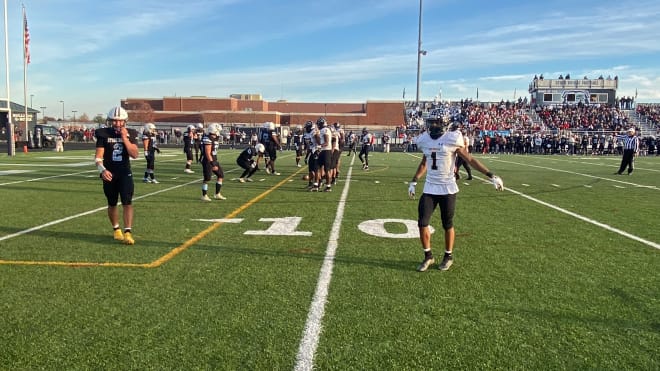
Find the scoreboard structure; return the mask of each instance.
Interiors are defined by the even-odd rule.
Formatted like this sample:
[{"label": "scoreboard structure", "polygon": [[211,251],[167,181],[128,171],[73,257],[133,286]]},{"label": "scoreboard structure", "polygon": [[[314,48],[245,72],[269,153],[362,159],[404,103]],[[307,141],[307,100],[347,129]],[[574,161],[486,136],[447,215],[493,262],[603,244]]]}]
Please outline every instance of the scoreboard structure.
[{"label": "scoreboard structure", "polygon": [[532,105],[548,106],[546,105],[580,104],[615,105],[616,93],[618,86],[618,77],[612,78],[603,78],[602,76],[596,79],[590,79],[585,76],[583,79],[576,79],[564,78],[561,76],[557,79],[544,79],[541,75],[540,79],[536,76],[529,86],[529,90]]}]

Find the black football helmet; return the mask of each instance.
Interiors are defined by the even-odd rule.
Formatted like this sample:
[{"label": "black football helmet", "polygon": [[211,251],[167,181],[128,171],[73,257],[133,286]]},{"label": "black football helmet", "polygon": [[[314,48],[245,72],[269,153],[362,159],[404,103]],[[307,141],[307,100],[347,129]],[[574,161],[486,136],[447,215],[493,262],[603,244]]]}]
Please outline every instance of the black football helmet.
[{"label": "black football helmet", "polygon": [[311,133],[313,129],[313,125],[314,125],[312,121],[310,120],[308,120],[305,124],[305,132],[310,133]]},{"label": "black football helmet", "polygon": [[327,127],[327,121],[324,117],[320,117],[317,121],[316,123],[318,128],[321,129],[325,127]]},{"label": "black football helmet", "polygon": [[447,125],[448,117],[440,116],[436,117],[429,117],[426,121],[426,128],[429,134],[432,139],[438,139],[443,133]]}]

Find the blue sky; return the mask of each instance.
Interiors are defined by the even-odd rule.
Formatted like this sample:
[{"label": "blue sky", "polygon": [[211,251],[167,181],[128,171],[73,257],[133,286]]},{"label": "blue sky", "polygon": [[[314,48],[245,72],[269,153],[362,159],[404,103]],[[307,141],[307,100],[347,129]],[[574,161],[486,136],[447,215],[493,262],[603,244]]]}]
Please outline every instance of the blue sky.
[{"label": "blue sky", "polygon": [[[404,88],[407,100],[415,100],[416,88],[419,0],[296,0],[292,1],[242,0],[103,0],[24,0],[30,30],[32,63],[28,65],[28,101],[37,109],[45,105],[47,116],[61,117],[64,100],[64,116],[104,113],[126,97],[200,96],[225,97],[233,93],[259,93],[267,100],[353,102],[372,100],[401,100]],[[656,0],[626,1],[461,1],[423,0],[422,49],[427,51],[421,62],[420,100],[429,100],[441,93],[442,99],[476,98],[477,88],[480,100],[511,99],[527,95],[527,86],[536,73],[551,79],[569,72],[572,78],[619,75],[619,96],[633,96],[637,90],[639,102],[660,102],[660,3]],[[8,0],[10,83],[12,101],[23,103],[22,24],[20,1]]]}]

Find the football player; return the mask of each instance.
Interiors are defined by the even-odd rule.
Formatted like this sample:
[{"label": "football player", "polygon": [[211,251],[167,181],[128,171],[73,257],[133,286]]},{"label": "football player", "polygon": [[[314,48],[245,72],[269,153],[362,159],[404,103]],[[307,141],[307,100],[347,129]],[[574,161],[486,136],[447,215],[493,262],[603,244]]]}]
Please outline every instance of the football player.
[{"label": "football player", "polygon": [[258,169],[259,158],[263,157],[265,150],[264,144],[258,143],[254,146],[249,146],[242,151],[239,155],[236,161],[237,165],[244,169],[243,172],[239,178],[239,182],[243,183],[247,181],[252,183],[253,179],[251,177]]},{"label": "football player", "polygon": [[184,146],[183,151],[186,156],[186,163],[185,167],[184,172],[190,174],[194,172],[191,167],[193,160],[193,147],[195,143],[196,131],[195,126],[189,124],[183,134],[183,138]]},{"label": "football player", "polygon": [[320,151],[318,157],[318,170],[316,173],[316,183],[320,185],[321,183],[321,178],[325,179],[326,186],[324,192],[331,192],[331,176],[332,144],[332,139],[333,135],[329,126],[325,118],[319,118],[317,121],[317,125],[319,132],[319,149]]},{"label": "football player", "polygon": [[156,126],[152,123],[148,123],[144,125],[142,139],[144,154],[146,162],[146,169],[144,175],[143,182],[157,184],[160,182],[155,177],[154,168],[155,170],[155,152],[160,153],[157,142],[157,133]]},{"label": "football player", "polygon": [[204,125],[201,123],[197,123],[195,128],[194,145],[195,158],[198,163],[200,163],[202,159],[203,154],[202,149],[202,145],[201,141],[202,137],[204,134]]},{"label": "football player", "polygon": [[316,181],[316,175],[318,171],[318,157],[319,151],[318,144],[320,140],[319,137],[319,131],[312,121],[307,121],[305,125],[304,141],[307,152],[306,159],[308,166],[308,170],[309,180],[307,188],[310,191],[319,191],[319,185]]},{"label": "football player", "polygon": [[266,122],[260,130],[259,133],[259,143],[263,144],[265,148],[265,152],[266,162],[265,166],[267,174],[277,175],[281,174],[275,171],[275,161],[277,157],[277,151],[280,147],[280,143],[279,138],[275,130],[275,124],[272,122]]},{"label": "football player", "polygon": [[332,129],[333,137],[331,142],[333,150],[331,164],[331,168],[332,172],[331,177],[332,179],[331,184],[334,186],[339,175],[341,162],[342,147],[344,143],[344,130],[338,122],[333,123],[333,131]]},{"label": "football player", "polygon": [[300,160],[303,157],[305,149],[303,138],[303,132],[302,128],[299,124],[296,129],[292,138],[293,143],[295,152],[295,161],[297,167],[301,167]]},{"label": "football player", "polygon": [[446,121],[442,119],[427,119],[427,130],[418,139],[418,145],[423,155],[416,172],[409,184],[408,194],[411,199],[415,197],[415,187],[419,178],[426,174],[423,193],[419,200],[418,209],[418,223],[420,240],[424,253],[424,259],[416,269],[420,272],[426,271],[435,261],[431,249],[431,235],[429,227],[430,219],[435,210],[439,205],[444,237],[445,254],[438,268],[443,271],[448,270],[453,263],[453,252],[455,233],[453,223],[457,192],[459,191],[454,174],[455,163],[457,155],[462,158],[473,167],[490,178],[497,191],[503,191],[503,180],[491,172],[468,152],[467,147],[460,131],[455,125],[452,130],[443,133]]},{"label": "football player", "polygon": [[369,132],[365,126],[362,130],[362,135],[360,139],[362,146],[358,157],[361,162],[363,166],[363,170],[369,170],[369,163],[368,159],[369,153],[372,143],[372,136]]},{"label": "football player", "polygon": [[219,145],[219,139],[221,132],[221,126],[216,123],[211,123],[208,127],[205,133],[200,140],[201,144],[202,154],[201,162],[203,171],[202,195],[201,200],[208,202],[212,200],[208,195],[208,183],[214,174],[216,177],[215,191],[214,198],[220,200],[225,200],[226,198],[221,193],[224,175],[223,170],[218,160],[217,153]]},{"label": "football player", "polygon": [[[132,235],[133,211],[132,199],[134,191],[134,186],[130,162],[130,158],[136,159],[138,155],[138,134],[136,130],[125,128],[128,117],[127,111],[123,108],[118,106],[111,109],[107,116],[107,127],[99,129],[95,131],[96,140],[95,161],[100,177],[103,181],[103,188],[107,201],[107,214],[114,231],[114,239],[119,240],[128,245],[133,245],[135,242]],[[121,199],[123,215],[124,231],[120,229],[119,221],[118,200]]]}]

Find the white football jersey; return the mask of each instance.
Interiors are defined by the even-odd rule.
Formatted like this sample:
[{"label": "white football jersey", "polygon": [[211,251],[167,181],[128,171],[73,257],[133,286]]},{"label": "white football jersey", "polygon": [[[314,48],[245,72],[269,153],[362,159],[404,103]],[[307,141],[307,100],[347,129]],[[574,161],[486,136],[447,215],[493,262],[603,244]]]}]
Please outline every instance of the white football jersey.
[{"label": "white football jersey", "polygon": [[417,143],[418,147],[426,157],[426,178],[423,193],[438,195],[453,194],[459,191],[455,178],[454,172],[456,160],[456,150],[465,146],[465,142],[460,131],[456,130],[447,132],[437,139],[432,139],[426,131],[418,138]]},{"label": "white football jersey", "polygon": [[330,128],[328,127],[323,127],[320,131],[320,141],[319,146],[320,144],[321,150],[330,150],[332,149],[331,144],[332,133]]}]

